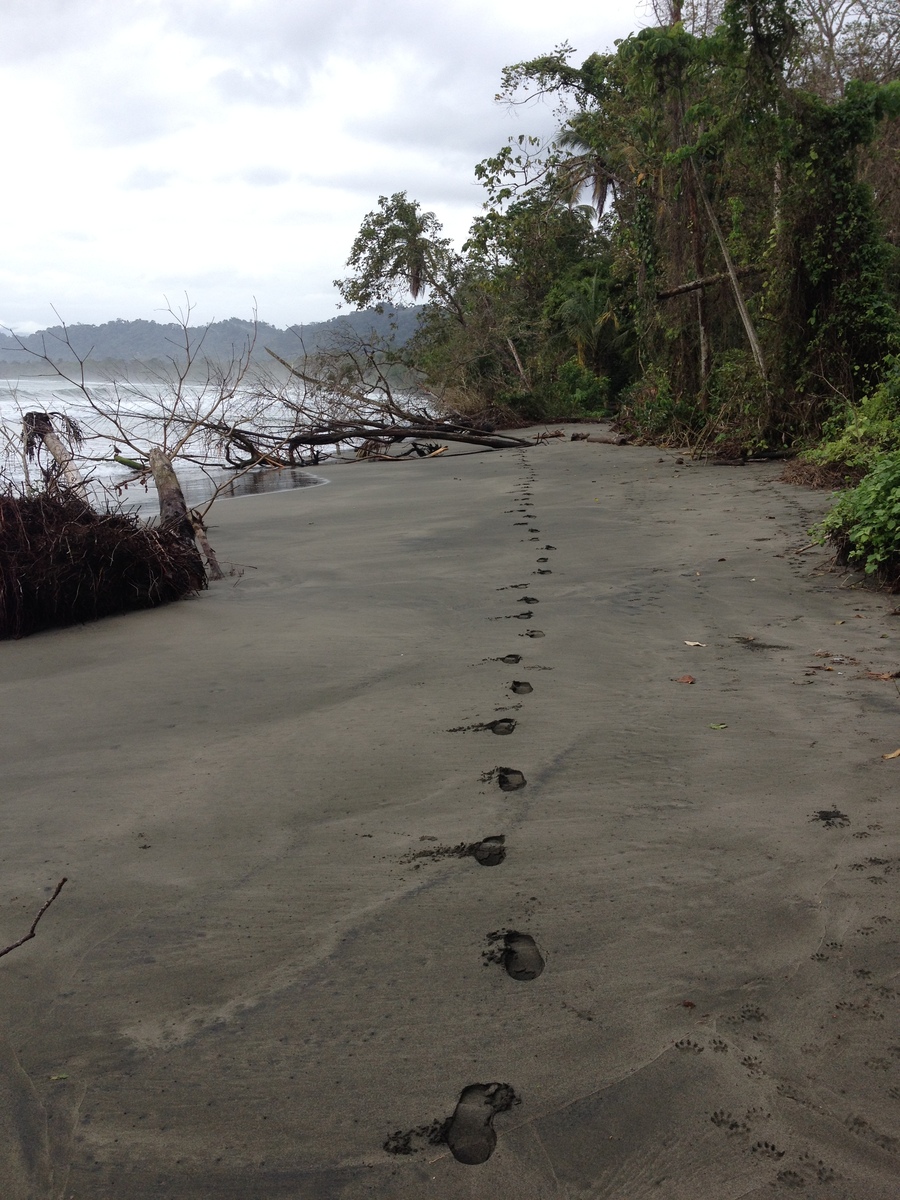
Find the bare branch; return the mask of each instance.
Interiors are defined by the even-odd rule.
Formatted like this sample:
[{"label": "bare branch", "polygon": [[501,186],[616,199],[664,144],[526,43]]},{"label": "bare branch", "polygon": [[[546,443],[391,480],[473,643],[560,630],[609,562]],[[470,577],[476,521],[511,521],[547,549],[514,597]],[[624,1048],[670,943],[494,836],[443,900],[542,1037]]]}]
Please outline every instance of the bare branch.
[{"label": "bare branch", "polygon": [[53,893],[40,909],[35,918],[28,932],[22,938],[15,942],[0,950],[0,957],[1,957],[20,947],[26,942],[34,938],[38,924],[46,911],[56,899],[67,881],[67,877],[63,877],[58,883]]}]

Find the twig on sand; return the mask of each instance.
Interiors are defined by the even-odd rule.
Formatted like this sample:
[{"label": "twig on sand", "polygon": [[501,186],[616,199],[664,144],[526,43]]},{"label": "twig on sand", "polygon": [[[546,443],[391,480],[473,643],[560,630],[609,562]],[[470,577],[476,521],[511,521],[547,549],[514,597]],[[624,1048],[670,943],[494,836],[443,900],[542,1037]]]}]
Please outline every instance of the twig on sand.
[{"label": "twig on sand", "polygon": [[54,892],[41,908],[37,914],[28,932],[22,938],[15,942],[0,950],[0,957],[5,955],[18,948],[30,939],[34,938],[37,926],[44,914],[60,893],[63,887],[67,881],[67,877],[63,877],[57,885]]}]

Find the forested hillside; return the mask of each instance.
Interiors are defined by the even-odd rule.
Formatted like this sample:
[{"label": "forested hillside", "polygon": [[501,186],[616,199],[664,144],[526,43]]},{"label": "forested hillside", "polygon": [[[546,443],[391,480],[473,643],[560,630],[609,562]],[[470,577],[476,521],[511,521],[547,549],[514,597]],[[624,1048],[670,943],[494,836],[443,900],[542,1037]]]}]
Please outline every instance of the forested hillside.
[{"label": "forested hillside", "polygon": [[291,362],[321,348],[349,330],[367,337],[372,331],[385,338],[394,337],[400,345],[415,333],[419,309],[411,307],[374,311],[352,312],[326,321],[280,329],[264,322],[257,323],[237,318],[216,322],[207,327],[189,326],[186,331],[180,324],[141,320],[116,320],[97,325],[56,326],[19,338],[0,334],[0,377],[32,373],[46,373],[47,365],[38,357],[44,353],[59,363],[73,362],[76,355],[91,364],[108,368],[163,365],[173,358],[182,358],[186,335],[200,352],[193,357],[226,364],[255,338],[255,360],[271,365],[265,346]]}]

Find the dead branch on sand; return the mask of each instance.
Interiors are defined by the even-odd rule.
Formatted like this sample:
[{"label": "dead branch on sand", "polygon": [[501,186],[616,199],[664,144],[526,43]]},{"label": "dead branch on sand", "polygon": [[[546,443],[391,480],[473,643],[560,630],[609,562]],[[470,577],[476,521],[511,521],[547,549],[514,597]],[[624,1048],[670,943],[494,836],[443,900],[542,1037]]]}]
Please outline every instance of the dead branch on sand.
[{"label": "dead branch on sand", "polygon": [[22,938],[0,950],[0,958],[20,947],[26,942],[34,938],[38,924],[46,911],[56,899],[67,881],[67,877],[63,877],[58,883],[53,893],[37,913],[29,930]]}]

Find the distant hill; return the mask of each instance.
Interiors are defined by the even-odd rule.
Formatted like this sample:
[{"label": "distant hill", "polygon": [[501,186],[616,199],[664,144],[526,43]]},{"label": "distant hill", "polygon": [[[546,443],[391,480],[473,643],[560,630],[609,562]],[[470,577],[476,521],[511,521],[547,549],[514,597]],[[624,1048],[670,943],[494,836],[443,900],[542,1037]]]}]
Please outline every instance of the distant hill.
[{"label": "distant hill", "polygon": [[[184,332],[178,324],[152,321],[119,319],[99,325],[76,324],[66,327],[72,350],[62,341],[64,330],[58,325],[18,339],[0,333],[0,378],[47,373],[47,365],[33,356],[45,348],[48,355],[61,363],[74,361],[76,355],[86,360],[88,366],[100,369],[162,366],[172,358],[183,358]],[[421,310],[419,306],[377,312],[369,310],[337,316],[327,321],[281,328],[259,321],[256,327],[255,362],[273,364],[264,347],[268,347],[290,362],[324,347],[342,334],[351,331],[364,335],[375,332],[386,337],[393,335],[397,344],[404,344],[414,333]],[[198,357],[214,363],[226,363],[245,346],[254,329],[251,321],[234,318],[188,329],[193,343],[203,342]]]}]

